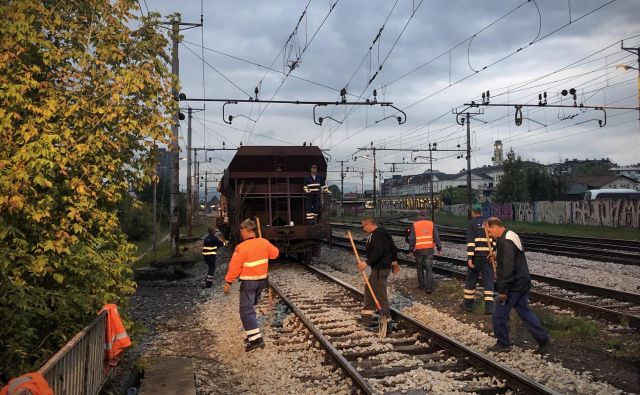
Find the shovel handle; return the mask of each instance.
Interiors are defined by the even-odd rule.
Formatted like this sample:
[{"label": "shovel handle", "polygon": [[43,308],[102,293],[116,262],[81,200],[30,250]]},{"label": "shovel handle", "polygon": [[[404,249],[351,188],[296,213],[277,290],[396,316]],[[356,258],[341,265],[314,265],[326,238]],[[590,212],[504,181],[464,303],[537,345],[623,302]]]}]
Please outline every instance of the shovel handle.
[{"label": "shovel handle", "polygon": [[[373,290],[364,271],[361,271],[362,275],[367,286],[371,294],[377,308],[377,309],[381,311],[381,306],[373,291]],[[360,261],[359,255],[358,253],[350,231],[347,231],[356,259],[358,264]]]},{"label": "shovel handle", "polygon": [[256,222],[258,233],[258,237],[262,239],[261,226],[259,217],[256,216]]}]

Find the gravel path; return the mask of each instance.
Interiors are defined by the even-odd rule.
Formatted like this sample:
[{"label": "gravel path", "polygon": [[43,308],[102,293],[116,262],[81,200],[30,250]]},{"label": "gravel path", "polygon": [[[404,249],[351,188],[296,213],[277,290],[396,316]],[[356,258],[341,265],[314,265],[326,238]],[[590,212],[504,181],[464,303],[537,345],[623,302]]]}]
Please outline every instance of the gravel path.
[{"label": "gravel path", "polygon": [[[177,281],[147,281],[138,283],[138,292],[132,298],[132,305],[127,314],[136,321],[138,329],[132,332],[136,347],[127,352],[120,369],[121,374],[116,374],[109,387],[118,393],[130,385],[122,371],[131,370],[138,360],[148,365],[161,356],[178,356],[186,358],[194,366],[197,394],[260,394],[299,393],[338,394],[350,392],[351,384],[337,368],[330,363],[324,353],[297,320],[278,305],[272,310],[263,296],[258,312],[267,347],[247,354],[243,349],[243,336],[238,311],[238,285],[234,286],[230,295],[222,295],[221,287],[231,251],[222,248],[218,256],[218,265],[213,289],[201,290],[206,267],[200,262],[186,272],[190,277]],[[593,380],[588,372],[582,373],[574,372],[531,352],[518,350],[499,357],[509,364],[565,393],[620,393],[615,388]],[[474,325],[462,323],[426,304],[417,303],[409,296],[402,296],[392,285],[390,295],[393,304],[406,312],[481,351],[494,342],[490,336]],[[354,258],[344,250],[323,248],[318,266],[361,288],[361,280],[355,267],[344,262],[351,262]],[[416,272],[405,266],[395,280],[414,278]]]},{"label": "gravel path", "polygon": [[[577,282],[629,292],[640,293],[640,266],[625,265],[611,262],[590,261],[585,259],[567,257],[535,252],[526,252],[529,269],[531,273]],[[442,242],[444,256],[466,260],[466,247],[462,244],[447,242]],[[401,248],[409,248],[403,237],[393,236],[397,246]],[[354,238],[361,239],[365,236],[359,232],[354,234]],[[338,230],[333,233],[339,235],[346,235],[346,233]]]},{"label": "gravel path", "polygon": [[[573,371],[563,367],[561,363],[550,361],[548,357],[534,353],[516,346],[511,352],[502,354],[491,354],[494,358],[519,371],[562,393],[591,394],[618,394],[623,392],[608,384],[594,380],[590,372],[583,372]],[[427,304],[415,302],[408,306],[405,297],[396,294],[392,279],[389,291],[389,297],[393,307],[400,307],[402,311],[457,340],[481,352],[486,352],[487,348],[495,343],[495,339],[472,323],[463,323],[449,315],[438,310]],[[359,288],[364,288],[362,280],[354,266],[343,263],[353,261],[353,256],[348,252],[334,248],[330,253],[325,255],[323,249],[323,256],[331,256],[330,260],[325,258],[318,263],[318,268],[324,270],[350,284]],[[406,266],[402,266],[402,270],[399,276],[415,276],[415,270]],[[400,300],[401,306],[394,305]]]}]

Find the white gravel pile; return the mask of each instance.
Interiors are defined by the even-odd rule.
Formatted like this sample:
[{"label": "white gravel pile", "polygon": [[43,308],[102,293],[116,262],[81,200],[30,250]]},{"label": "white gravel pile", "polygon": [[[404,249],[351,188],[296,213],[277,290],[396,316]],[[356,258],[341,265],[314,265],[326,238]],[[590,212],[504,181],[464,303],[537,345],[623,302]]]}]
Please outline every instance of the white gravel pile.
[{"label": "white gravel pile", "polygon": [[237,285],[229,296],[217,299],[212,299],[202,306],[202,312],[208,316],[204,321],[205,328],[213,333],[216,339],[215,346],[218,352],[220,361],[236,376],[239,382],[237,393],[266,394],[292,393],[327,394],[349,394],[351,390],[351,379],[346,379],[341,370],[325,362],[326,352],[322,349],[317,348],[311,335],[295,316],[291,315],[284,319],[282,332],[267,325],[272,311],[266,306],[266,297],[262,297],[262,302],[258,307],[260,326],[266,345],[265,349],[258,349],[248,353],[244,351],[243,330],[238,312]]},{"label": "white gravel pile", "polygon": [[[406,354],[395,352],[390,338],[380,339],[370,332],[363,330],[361,326],[355,325],[357,312],[353,310],[331,309],[326,312],[310,315],[318,323],[332,322],[331,329],[327,330],[325,325],[321,330],[322,334],[342,333],[348,330],[351,334],[348,340],[333,344],[339,347],[348,347],[342,353],[348,354],[372,351],[384,352],[373,357],[366,358],[364,362],[370,362],[376,360],[380,362],[380,367],[388,368],[393,367],[418,367],[411,371],[379,379],[372,379],[368,380],[374,389],[382,393],[393,391],[420,390],[451,394],[460,393],[469,393],[470,388],[485,388],[489,386],[501,386],[505,385],[492,377],[479,377],[470,382],[465,380],[469,373],[473,374],[473,369],[462,372],[444,372],[429,370],[430,363],[420,360],[415,356],[408,358]],[[297,298],[293,299],[303,312],[307,309],[316,307],[321,301],[329,299],[326,294],[335,294],[338,287],[319,280],[314,276],[302,270],[278,270],[270,274],[271,281],[276,282],[287,295],[303,295],[306,302],[298,305]],[[453,356],[444,361],[438,361],[439,365],[455,365],[457,361]],[[356,370],[362,371],[366,368],[357,365]],[[363,363],[363,358],[357,358],[358,365]],[[353,275],[349,275],[349,282],[354,282]],[[415,345],[427,345],[416,340]],[[455,377],[462,377],[458,381]]]},{"label": "white gravel pile", "polygon": [[[640,266],[626,265],[608,262],[591,261],[583,259],[535,252],[526,252],[527,262],[531,273],[577,282],[629,292],[640,293]],[[443,242],[444,256],[460,259],[466,259],[466,250],[462,244]]]},{"label": "white gravel pile", "polygon": [[[608,384],[594,380],[590,372],[579,372],[570,370],[564,367],[559,363],[549,361],[545,356],[537,354],[530,350],[515,347],[508,353],[490,353],[492,357],[534,379],[562,393],[595,394],[619,394],[623,392]],[[473,324],[464,323],[428,305],[416,302],[411,306],[402,309],[403,312],[422,322],[426,325],[455,339],[480,352],[486,352],[487,347],[495,344],[495,338],[479,329]],[[362,279],[354,274],[355,269],[349,265],[345,265],[344,272],[333,268],[325,265],[318,265],[320,269],[358,288],[362,288]],[[331,254],[331,261],[338,262],[341,258],[348,261],[350,254],[345,251],[341,254],[333,250]],[[411,268],[402,265],[402,271],[414,273]],[[394,293],[393,284],[389,289],[390,296]]]},{"label": "white gravel pile", "polygon": [[[527,260],[530,272],[536,274],[603,287],[629,292],[640,293],[640,266],[626,265],[609,262],[603,262],[543,253],[526,251]],[[463,260],[467,260],[466,246],[462,244],[449,242],[442,242],[444,256]],[[403,237],[393,236],[394,240],[399,248],[409,248]],[[362,239],[363,234],[359,232],[353,235],[356,240]],[[342,231],[333,231],[337,235],[343,235]]]}]

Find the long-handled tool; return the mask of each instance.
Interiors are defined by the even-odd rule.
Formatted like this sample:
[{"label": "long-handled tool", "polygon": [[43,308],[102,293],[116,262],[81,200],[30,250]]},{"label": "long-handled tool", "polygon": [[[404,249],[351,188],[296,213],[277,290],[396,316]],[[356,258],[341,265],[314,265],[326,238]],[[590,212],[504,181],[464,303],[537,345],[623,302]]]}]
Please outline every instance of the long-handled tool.
[{"label": "long-handled tool", "polygon": [[495,252],[493,248],[493,242],[491,236],[490,236],[487,228],[486,225],[483,225],[483,229],[485,234],[485,236],[489,250],[488,256],[487,258],[492,265],[494,275],[494,279],[497,274],[496,273],[497,268],[496,267],[496,257]]},{"label": "long-handled tool", "polygon": [[[272,290],[269,286],[268,291],[269,308],[272,310],[274,305],[273,302],[273,295]],[[258,233],[258,238],[262,238],[261,226],[259,217],[255,216]]]},{"label": "long-handled tool", "polygon": [[[363,277],[367,287],[373,299],[377,309],[380,313],[379,326],[379,337],[382,338],[386,337],[387,327],[387,317],[383,314],[381,306],[378,300],[375,295],[368,279],[364,271],[361,271]],[[350,231],[348,231],[348,236],[351,243],[352,248],[358,264],[360,262],[360,258],[352,236]]]}]

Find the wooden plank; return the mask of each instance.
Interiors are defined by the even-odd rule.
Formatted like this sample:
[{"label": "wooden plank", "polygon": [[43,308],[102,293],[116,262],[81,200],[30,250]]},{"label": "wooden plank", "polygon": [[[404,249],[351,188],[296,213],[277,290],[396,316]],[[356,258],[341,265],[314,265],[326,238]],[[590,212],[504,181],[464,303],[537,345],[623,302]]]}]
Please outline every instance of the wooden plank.
[{"label": "wooden plank", "polygon": [[196,395],[195,380],[195,372],[191,360],[189,359],[170,357],[162,357],[148,361],[150,365],[145,367],[145,375],[138,395],[155,395],[160,394],[183,395]]}]

